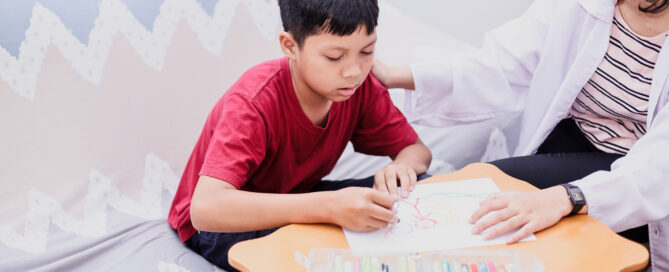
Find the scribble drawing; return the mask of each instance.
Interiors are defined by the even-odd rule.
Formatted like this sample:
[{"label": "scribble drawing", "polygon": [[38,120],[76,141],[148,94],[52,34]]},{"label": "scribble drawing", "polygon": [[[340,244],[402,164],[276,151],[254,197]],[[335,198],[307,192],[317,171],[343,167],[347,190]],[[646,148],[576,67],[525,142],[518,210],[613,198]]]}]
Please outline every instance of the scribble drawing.
[{"label": "scribble drawing", "polygon": [[458,213],[458,201],[453,200],[464,200],[477,201],[488,197],[488,194],[451,193],[435,193],[423,197],[403,199],[397,202],[396,209],[407,209],[410,213],[412,217],[401,218],[399,222],[389,229],[386,233],[386,238],[389,234],[398,235],[407,235],[416,231],[432,229],[438,227],[440,223],[455,222],[464,219],[463,215]]}]

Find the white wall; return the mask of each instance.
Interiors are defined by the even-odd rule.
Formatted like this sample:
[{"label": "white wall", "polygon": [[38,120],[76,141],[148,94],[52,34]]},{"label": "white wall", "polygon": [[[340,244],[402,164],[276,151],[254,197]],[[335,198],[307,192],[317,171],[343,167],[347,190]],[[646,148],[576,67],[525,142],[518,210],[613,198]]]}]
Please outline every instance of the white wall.
[{"label": "white wall", "polygon": [[442,31],[446,34],[475,46],[480,45],[484,33],[510,19],[521,15],[533,0],[494,0],[472,1],[438,0],[384,0],[402,10],[406,14],[424,23]]}]

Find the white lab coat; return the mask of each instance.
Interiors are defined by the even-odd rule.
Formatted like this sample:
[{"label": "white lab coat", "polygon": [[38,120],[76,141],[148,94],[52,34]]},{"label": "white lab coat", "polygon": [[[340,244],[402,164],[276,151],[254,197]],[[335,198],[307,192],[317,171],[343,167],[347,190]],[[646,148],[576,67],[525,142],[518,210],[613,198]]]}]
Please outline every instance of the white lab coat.
[{"label": "white lab coat", "polygon": [[[411,122],[424,125],[443,126],[474,122],[513,112],[523,111],[519,143],[514,155],[527,155],[535,153],[538,147],[561,119],[565,118],[573,102],[602,60],[608,45],[616,0],[536,0],[523,15],[486,34],[482,48],[470,54],[458,55],[446,62],[410,65],[417,90],[407,92],[405,113]],[[669,42],[665,42],[655,66],[651,88],[647,124],[647,134],[634,144],[627,155],[613,163],[611,171],[600,171],[574,182],[583,191],[589,206],[589,215],[601,221],[617,232],[649,223],[652,270],[669,272],[669,107],[665,107],[669,99]]]}]

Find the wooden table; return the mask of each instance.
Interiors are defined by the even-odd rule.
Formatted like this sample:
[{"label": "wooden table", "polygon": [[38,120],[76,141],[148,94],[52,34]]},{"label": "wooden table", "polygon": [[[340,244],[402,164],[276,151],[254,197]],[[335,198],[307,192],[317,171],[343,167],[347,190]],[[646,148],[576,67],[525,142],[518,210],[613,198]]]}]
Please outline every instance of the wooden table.
[{"label": "wooden table", "polygon": [[[602,223],[586,215],[578,215],[564,218],[551,228],[535,233],[537,240],[509,245],[499,245],[479,247],[483,249],[512,249],[535,254],[544,265],[546,271],[633,271],[645,268],[650,254],[644,246],[619,236]],[[349,248],[344,233],[340,227],[327,224],[293,224],[281,228],[268,236],[239,243],[233,246],[229,253],[229,261],[232,266],[243,271],[303,271],[306,270],[295,261],[295,250],[307,255],[312,248]],[[426,183],[490,177],[502,191],[515,190],[538,190],[526,182],[508,176],[492,165],[483,163],[475,163],[453,173],[434,176],[419,183]]]}]

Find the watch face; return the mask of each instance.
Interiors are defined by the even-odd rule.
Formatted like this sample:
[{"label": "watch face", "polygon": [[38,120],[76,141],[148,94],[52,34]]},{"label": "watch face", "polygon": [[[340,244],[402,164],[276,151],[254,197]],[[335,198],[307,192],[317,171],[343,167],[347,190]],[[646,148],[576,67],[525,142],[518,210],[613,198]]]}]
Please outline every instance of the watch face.
[{"label": "watch face", "polygon": [[578,187],[568,184],[562,184],[567,190],[570,200],[571,201],[573,205],[573,209],[570,214],[571,215],[578,213],[586,203],[586,202],[585,198],[582,192]]}]

